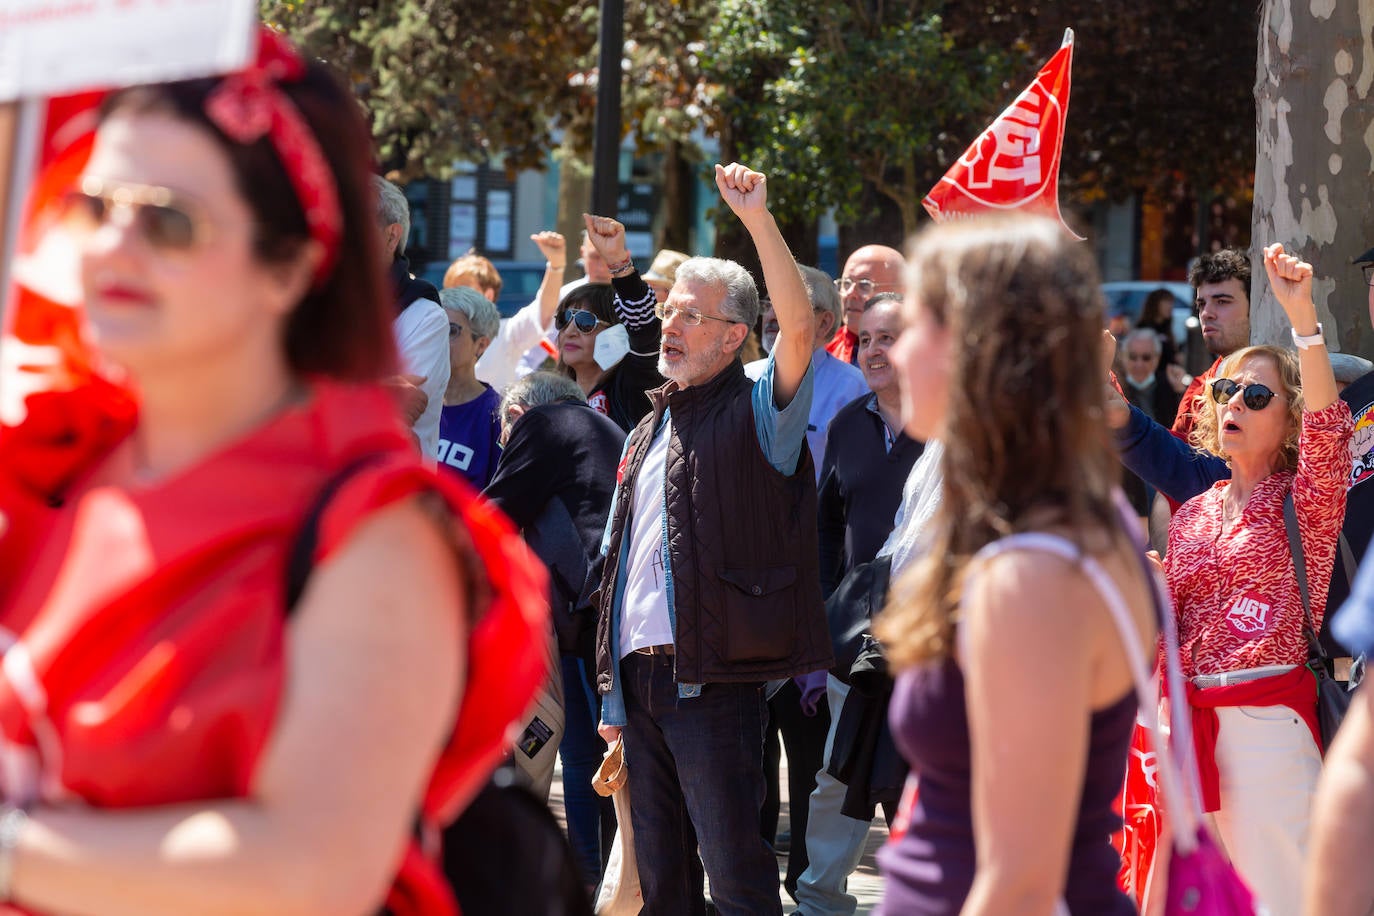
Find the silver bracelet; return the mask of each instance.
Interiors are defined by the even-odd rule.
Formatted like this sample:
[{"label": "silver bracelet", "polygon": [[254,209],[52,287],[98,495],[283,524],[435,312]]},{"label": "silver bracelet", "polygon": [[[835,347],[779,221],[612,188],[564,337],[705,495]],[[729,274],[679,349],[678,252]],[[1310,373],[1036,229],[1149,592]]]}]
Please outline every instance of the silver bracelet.
[{"label": "silver bracelet", "polygon": [[22,831],[28,820],[28,815],[25,809],[5,802],[0,808],[0,901],[7,902],[13,900],[12,885],[15,855]]}]

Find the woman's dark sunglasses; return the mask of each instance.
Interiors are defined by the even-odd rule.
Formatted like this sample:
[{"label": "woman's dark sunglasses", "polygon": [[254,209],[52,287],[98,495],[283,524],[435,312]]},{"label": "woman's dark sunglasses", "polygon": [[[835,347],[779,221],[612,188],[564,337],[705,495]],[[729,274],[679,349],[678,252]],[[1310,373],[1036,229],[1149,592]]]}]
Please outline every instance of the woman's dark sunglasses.
[{"label": "woman's dark sunglasses", "polygon": [[555,322],[556,330],[562,330],[571,323],[584,333],[590,333],[600,324],[607,324],[592,312],[587,310],[567,308],[557,313]]},{"label": "woman's dark sunglasses", "polygon": [[1243,392],[1242,400],[1247,409],[1258,411],[1264,409],[1276,395],[1267,386],[1260,384],[1251,384],[1243,388],[1236,382],[1226,377],[1212,382],[1211,388],[1213,400],[1223,404],[1230,401],[1238,390]]},{"label": "woman's dark sunglasses", "polygon": [[108,185],[98,179],[88,177],[82,180],[79,188],[68,193],[63,202],[63,219],[68,228],[82,234],[93,233],[112,219],[135,230],[151,248],[161,252],[186,252],[208,241],[210,234],[207,224],[196,215],[194,206],[167,188],[130,184]]}]

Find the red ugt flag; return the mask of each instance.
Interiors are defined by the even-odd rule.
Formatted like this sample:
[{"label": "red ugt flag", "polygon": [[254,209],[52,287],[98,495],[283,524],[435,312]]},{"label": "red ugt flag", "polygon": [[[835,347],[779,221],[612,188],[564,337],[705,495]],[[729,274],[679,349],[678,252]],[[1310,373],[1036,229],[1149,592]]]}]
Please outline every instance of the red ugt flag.
[{"label": "red ugt flag", "polygon": [[1021,209],[1044,213],[1063,222],[1058,203],[1058,176],[1070,90],[1073,32],[1067,28],[1062,45],[1024,92],[981,134],[922,201],[935,222],[979,213]]}]

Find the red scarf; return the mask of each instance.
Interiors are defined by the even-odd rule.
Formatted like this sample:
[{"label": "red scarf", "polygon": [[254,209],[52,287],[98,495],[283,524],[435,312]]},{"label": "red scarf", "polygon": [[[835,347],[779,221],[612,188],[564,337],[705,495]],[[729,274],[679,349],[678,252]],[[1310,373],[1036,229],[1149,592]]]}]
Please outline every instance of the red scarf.
[{"label": "red scarf", "polygon": [[1214,812],[1220,808],[1219,786],[1220,778],[1216,758],[1216,749],[1219,733],[1218,708],[1244,706],[1287,706],[1307,724],[1317,746],[1321,748],[1320,729],[1317,717],[1315,677],[1309,669],[1299,666],[1286,673],[1233,685],[1204,688],[1194,687],[1191,682],[1186,682],[1187,699],[1191,708],[1191,719],[1205,812]]}]

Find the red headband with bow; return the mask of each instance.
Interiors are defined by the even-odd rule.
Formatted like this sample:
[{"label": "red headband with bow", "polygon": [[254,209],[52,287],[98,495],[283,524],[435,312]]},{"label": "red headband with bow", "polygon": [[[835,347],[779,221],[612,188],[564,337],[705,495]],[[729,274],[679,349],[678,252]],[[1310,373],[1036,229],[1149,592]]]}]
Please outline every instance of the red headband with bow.
[{"label": "red headband with bow", "polygon": [[343,218],[333,174],[316,138],[292,100],[280,89],[281,84],[302,80],[307,69],[301,57],[281,36],[266,27],[260,27],[257,59],[243,70],[227,76],[206,100],[206,115],[228,138],[245,145],[267,136],[285,169],[303,209],[311,238],[320,244],[324,254],[315,272],[314,285],[318,290],[329,276],[339,256]]}]

